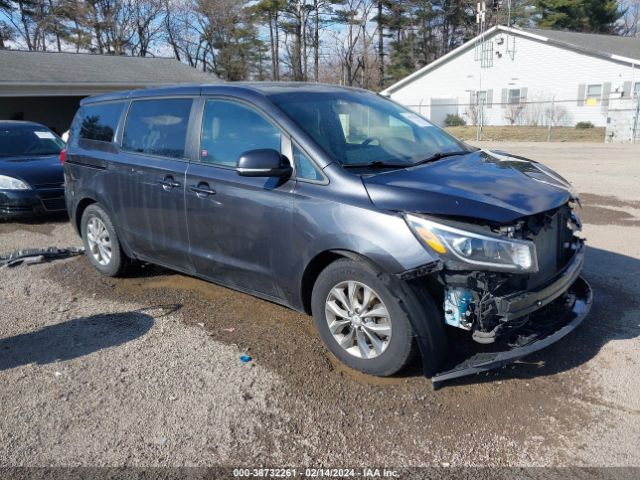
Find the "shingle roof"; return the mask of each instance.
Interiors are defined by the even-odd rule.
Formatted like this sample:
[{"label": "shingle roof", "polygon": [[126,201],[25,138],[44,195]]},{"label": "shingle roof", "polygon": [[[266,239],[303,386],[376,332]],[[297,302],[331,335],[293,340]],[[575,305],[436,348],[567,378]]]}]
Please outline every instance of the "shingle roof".
[{"label": "shingle roof", "polygon": [[151,57],[137,57],[74,53],[42,52],[32,52],[9,50],[0,50],[0,83],[23,84],[78,84],[115,85],[160,85],[177,83],[214,82],[218,80],[215,75],[197,70],[174,59]]},{"label": "shingle roof", "polygon": [[582,33],[557,30],[525,28],[524,31],[529,33],[548,38],[549,40],[570,46],[585,51],[602,54],[615,55],[640,60],[640,38],[610,35]]},{"label": "shingle roof", "polygon": [[[615,61],[619,61],[635,65],[640,64],[640,38],[622,37],[613,35],[591,34],[554,30],[529,28],[510,28],[502,25],[493,27],[487,31],[486,35],[498,34],[502,31],[532,38],[538,37],[538,40],[563,48],[571,49],[575,51],[598,56]],[[380,93],[384,95],[390,95],[399,88],[443,64],[462,52],[474,47],[478,36],[462,45],[388,87]]]}]

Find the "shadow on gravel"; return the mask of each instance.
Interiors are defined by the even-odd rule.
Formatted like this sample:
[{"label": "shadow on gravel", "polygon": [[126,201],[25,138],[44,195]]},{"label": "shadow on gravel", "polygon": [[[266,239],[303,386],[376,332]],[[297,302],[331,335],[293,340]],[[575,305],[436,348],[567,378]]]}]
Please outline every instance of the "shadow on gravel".
[{"label": "shadow on gravel", "polygon": [[7,338],[0,339],[0,371],[32,363],[44,364],[77,358],[107,348],[120,345],[140,337],[150,330],[154,323],[154,316],[136,311],[119,313],[94,315],[87,317],[73,319],[62,323],[48,326],[36,331]]},{"label": "shadow on gravel", "polygon": [[471,376],[448,382],[443,385],[462,385],[514,378],[527,379],[542,376],[552,375],[573,369],[593,359],[607,343],[612,341],[632,339],[640,336],[640,325],[638,321],[638,312],[640,312],[640,299],[634,289],[634,285],[624,285],[624,278],[638,282],[631,277],[635,271],[640,276],[640,260],[635,258],[601,249],[588,247],[586,263],[583,274],[592,287],[594,295],[592,309],[583,323],[566,337],[549,347],[524,358],[517,363],[510,365],[503,369],[476,376]]}]

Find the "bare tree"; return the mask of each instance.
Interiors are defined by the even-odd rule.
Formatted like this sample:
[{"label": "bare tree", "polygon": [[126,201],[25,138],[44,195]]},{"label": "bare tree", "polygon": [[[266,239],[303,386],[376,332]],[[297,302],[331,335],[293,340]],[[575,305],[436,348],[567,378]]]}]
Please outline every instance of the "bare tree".
[{"label": "bare tree", "polygon": [[171,47],[177,59],[186,63],[195,68],[199,68],[206,69],[206,62],[202,59],[205,54],[205,36],[202,23],[197,12],[197,5],[195,0],[164,0],[164,28],[167,41]]},{"label": "bare tree", "polygon": [[640,0],[622,0],[621,3],[624,13],[620,21],[620,33],[625,36],[636,37],[640,36]]},{"label": "bare tree", "polygon": [[354,85],[359,84],[357,80],[365,77],[367,72],[368,54],[372,53],[373,35],[367,31],[367,26],[371,18],[371,13],[374,6],[373,2],[369,0],[346,0],[340,9],[336,10],[334,14],[337,22],[345,25],[344,37],[336,32],[334,36],[337,46],[336,50],[341,62],[342,82],[347,85]]},{"label": "bare tree", "polygon": [[503,115],[505,120],[509,122],[510,125],[518,125],[522,124],[526,111],[527,105],[524,103],[516,103],[512,104],[506,104]]},{"label": "bare tree", "polygon": [[147,56],[150,46],[154,40],[158,38],[164,26],[160,20],[164,12],[164,9],[161,0],[133,0],[129,10],[132,16],[132,20],[135,30],[134,40],[132,40],[132,54],[142,56]]}]

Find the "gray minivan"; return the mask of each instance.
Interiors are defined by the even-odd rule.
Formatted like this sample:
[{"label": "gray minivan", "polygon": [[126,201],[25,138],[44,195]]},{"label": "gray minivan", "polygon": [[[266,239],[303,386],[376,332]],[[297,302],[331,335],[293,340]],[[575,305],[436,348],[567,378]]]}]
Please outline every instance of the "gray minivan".
[{"label": "gray minivan", "polygon": [[501,152],[479,150],[457,140],[416,113],[372,92],[326,85],[291,83],[232,83],[161,88],[104,95],[83,100],[73,122],[67,150],[63,152],[67,209],[85,244],[87,257],[102,274],[120,276],[131,261],[151,262],[312,314],[321,338],[332,353],[350,367],[375,375],[393,375],[419,353],[425,374],[437,382],[496,367],[544,347],[566,335],[584,319],[591,305],[591,287],[579,276],[584,262],[584,244],[577,234],[582,226],[575,210],[579,201],[568,181],[541,164]]}]

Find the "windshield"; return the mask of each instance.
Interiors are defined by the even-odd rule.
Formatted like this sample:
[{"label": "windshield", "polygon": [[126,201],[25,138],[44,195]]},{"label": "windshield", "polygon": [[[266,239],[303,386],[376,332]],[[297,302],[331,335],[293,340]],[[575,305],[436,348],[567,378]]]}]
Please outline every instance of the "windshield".
[{"label": "windshield", "polygon": [[7,157],[27,155],[57,155],[64,147],[64,142],[46,127],[33,125],[0,125],[0,157]]},{"label": "windshield", "polygon": [[369,165],[373,164],[412,165],[439,154],[464,151],[470,151],[469,147],[452,137],[417,114],[389,100],[372,93],[353,91],[342,92],[309,92],[278,94],[270,96],[271,100],[323,148],[327,154],[344,166]]}]

